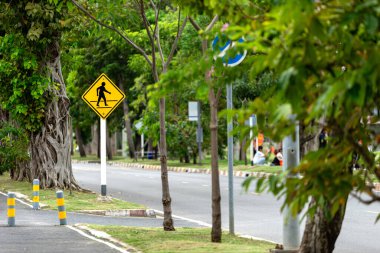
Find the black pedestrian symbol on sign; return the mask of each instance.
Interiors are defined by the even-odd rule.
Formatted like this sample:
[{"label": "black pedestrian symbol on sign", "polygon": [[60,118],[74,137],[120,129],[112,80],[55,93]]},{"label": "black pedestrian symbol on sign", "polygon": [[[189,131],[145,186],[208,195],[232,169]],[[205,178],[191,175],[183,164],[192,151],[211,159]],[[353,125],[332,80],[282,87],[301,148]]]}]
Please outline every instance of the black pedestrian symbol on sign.
[{"label": "black pedestrian symbol on sign", "polygon": [[99,102],[100,102],[102,98],[106,107],[107,105],[107,100],[105,96],[105,92],[109,94],[111,94],[111,92],[107,91],[105,87],[105,81],[104,83],[103,81],[101,86],[97,88],[97,95],[98,97],[97,106],[99,106]]}]

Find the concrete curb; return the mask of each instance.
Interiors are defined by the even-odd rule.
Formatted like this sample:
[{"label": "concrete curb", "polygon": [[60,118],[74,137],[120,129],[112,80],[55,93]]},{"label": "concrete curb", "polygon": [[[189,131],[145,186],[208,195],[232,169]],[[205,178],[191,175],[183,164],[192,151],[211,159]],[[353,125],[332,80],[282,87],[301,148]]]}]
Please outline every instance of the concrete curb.
[{"label": "concrete curb", "polygon": [[[161,168],[160,166],[156,165],[150,165],[134,163],[114,162],[107,162],[107,164],[116,166],[138,168],[148,170],[160,170]],[[208,169],[198,169],[194,168],[176,167],[172,167],[168,166],[168,171],[186,173],[191,173],[210,174],[212,170]],[[273,174],[272,173],[260,172],[235,171],[234,174],[235,177],[250,177],[250,176],[262,178],[264,177],[266,178]],[[72,160],[73,163],[84,164],[90,164],[95,162],[85,161]],[[228,171],[219,171],[220,176],[228,176]]]},{"label": "concrete curb", "polygon": [[[79,213],[95,215],[103,216],[120,217],[143,217],[156,218],[156,214],[154,210],[150,209],[122,209],[120,210],[89,210],[71,211],[68,213]],[[16,197],[16,200],[21,203],[31,208],[33,208],[32,202],[29,198],[29,197],[23,194],[16,192],[14,192]],[[48,207],[48,205],[41,203],[40,204],[40,209],[45,208],[43,207]],[[7,196],[7,194],[1,191],[0,192],[1,195]]]},{"label": "concrete curb", "polygon": [[143,217],[156,218],[156,214],[154,210],[150,209],[144,210],[146,209],[123,209],[121,210],[84,210],[76,211],[76,213],[82,213],[87,214],[104,216],[119,217]]},{"label": "concrete curb", "polygon": [[76,224],[73,226],[66,226],[69,228],[87,237],[96,241],[98,241],[105,244],[110,247],[123,253],[141,253],[133,247],[127,244],[112,237],[112,236],[105,232],[92,229],[82,224]]}]

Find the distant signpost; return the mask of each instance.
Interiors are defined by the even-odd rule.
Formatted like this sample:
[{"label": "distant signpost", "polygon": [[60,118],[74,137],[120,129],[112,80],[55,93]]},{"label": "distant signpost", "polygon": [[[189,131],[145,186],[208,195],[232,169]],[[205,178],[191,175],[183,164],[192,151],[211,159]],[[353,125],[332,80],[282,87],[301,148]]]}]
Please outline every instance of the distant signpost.
[{"label": "distant signpost", "polygon": [[82,96],[82,98],[97,114],[100,118],[100,129],[101,141],[100,139],[101,146],[100,150],[101,156],[101,195],[106,196],[106,154],[106,119],[116,108],[124,99],[125,97],[124,93],[103,73],[96,80],[85,92]]},{"label": "distant signpost", "polygon": [[[234,55],[227,54],[228,50],[230,50],[238,44],[244,42],[243,37],[236,41],[232,41],[228,38],[224,44],[220,43],[220,39],[219,36],[216,36],[212,43],[212,47],[214,51],[219,51],[220,53],[214,58],[222,58],[224,66],[229,67],[234,67],[240,64],[245,58],[247,54],[246,49],[242,52],[238,52]],[[229,208],[229,230],[230,234],[234,234],[234,215],[233,192],[233,135],[232,137],[233,126],[232,119],[228,119],[227,129],[228,139],[228,170]],[[232,84],[227,84],[227,109],[232,110]]]}]

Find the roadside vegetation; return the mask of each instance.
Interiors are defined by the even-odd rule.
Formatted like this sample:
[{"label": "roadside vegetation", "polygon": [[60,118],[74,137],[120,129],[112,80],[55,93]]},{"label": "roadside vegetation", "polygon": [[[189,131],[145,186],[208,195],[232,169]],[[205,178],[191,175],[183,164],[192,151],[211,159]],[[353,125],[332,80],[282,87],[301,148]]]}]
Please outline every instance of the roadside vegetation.
[{"label": "roadside vegetation", "polygon": [[[64,190],[65,206],[67,211],[96,210],[108,210],[131,209],[142,209],[146,208],[142,205],[128,202],[113,198],[108,201],[102,201],[99,197],[98,199],[98,195],[92,192],[87,192],[72,190]],[[8,173],[4,173],[0,178],[0,190],[3,192],[15,192],[20,193],[28,197],[27,202],[32,198],[33,193],[32,188],[32,184],[28,182],[13,181],[10,177]],[[40,189],[40,202],[42,205],[43,209],[47,209],[54,210],[57,208],[56,201],[56,191],[53,189]]]},{"label": "roadside vegetation", "polygon": [[209,228],[176,228],[176,231],[166,232],[159,228],[142,228],[132,227],[110,226],[105,226],[91,225],[90,228],[103,231],[109,234],[113,237],[131,246],[144,253],[170,253],[174,252],[193,253],[201,253],[205,252],[210,253],[216,252],[221,253],[239,252],[240,253],[262,253],[267,252],[275,247],[274,244],[263,241],[249,239],[243,238],[225,233],[223,233],[223,241],[219,244],[211,243],[209,237],[211,229]]}]

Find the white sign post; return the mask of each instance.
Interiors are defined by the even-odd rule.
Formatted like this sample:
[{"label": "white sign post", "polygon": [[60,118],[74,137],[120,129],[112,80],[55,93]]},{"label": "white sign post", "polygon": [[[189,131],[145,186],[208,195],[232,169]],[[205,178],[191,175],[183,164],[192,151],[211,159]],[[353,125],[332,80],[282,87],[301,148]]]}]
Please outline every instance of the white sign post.
[{"label": "white sign post", "polygon": [[85,92],[82,96],[82,99],[97,113],[100,118],[100,146],[101,168],[101,195],[105,197],[107,192],[106,187],[106,138],[106,119],[116,108],[122,101],[125,98],[125,94],[108,78],[106,74],[101,74],[96,80]]},{"label": "white sign post", "polygon": [[102,196],[106,196],[107,195],[107,191],[106,186],[107,185],[106,180],[106,119],[104,119],[100,118],[100,134],[101,136],[100,141],[101,147],[100,151],[101,161],[101,194]]},{"label": "white sign post", "polygon": [[[144,133],[141,133],[141,157],[143,160],[144,156]],[[143,122],[139,121],[135,124],[136,129],[139,130],[142,128],[142,123]]]},{"label": "white sign post", "polygon": [[253,148],[254,150],[253,141],[253,134],[252,127],[253,127],[257,125],[257,122],[256,115],[253,114],[249,119],[249,125],[251,129],[250,130],[250,156],[251,166],[253,166],[253,161],[254,155]]}]

